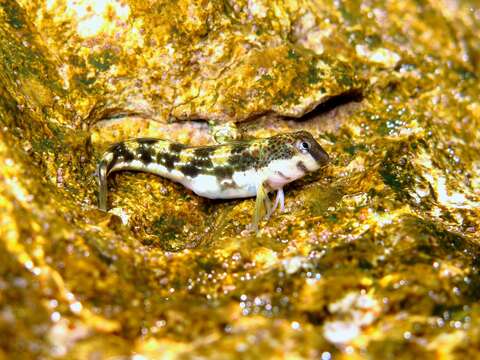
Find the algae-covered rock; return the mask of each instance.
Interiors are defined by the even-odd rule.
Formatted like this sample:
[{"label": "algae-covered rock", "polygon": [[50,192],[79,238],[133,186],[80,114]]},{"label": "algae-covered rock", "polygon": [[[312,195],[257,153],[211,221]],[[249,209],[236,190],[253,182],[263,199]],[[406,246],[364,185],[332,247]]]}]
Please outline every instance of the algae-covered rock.
[{"label": "algae-covered rock", "polygon": [[[13,0],[0,3],[0,335],[0,358],[121,358],[129,356],[187,358],[433,358],[478,357],[480,324],[478,260],[480,188],[479,113],[480,7],[473,1],[259,1]],[[328,152],[333,162],[325,169],[286,187],[286,211],[262,223],[258,235],[249,230],[254,200],[214,201],[201,198],[177,184],[149,174],[121,172],[111,181],[108,213],[98,211],[95,168],[102,150],[112,142],[138,136],[162,137],[190,144],[214,143],[207,122],[230,129],[235,122],[242,137],[261,137],[299,129],[309,130]]]},{"label": "algae-covered rock", "polygon": [[[46,4],[42,1],[25,1],[23,6],[36,29],[45,39],[52,53],[58,57],[57,69],[78,113],[89,123],[125,114],[135,114],[159,121],[190,120],[200,119],[237,122],[270,112],[286,116],[299,117],[333,96],[362,89],[362,81],[347,60],[319,50],[315,51],[289,39],[289,33],[293,31],[292,20],[307,11],[295,4],[279,3],[273,8],[249,2],[199,1],[172,1],[138,2],[104,1],[100,2],[59,0]],[[313,27],[321,18],[311,20]]]}]

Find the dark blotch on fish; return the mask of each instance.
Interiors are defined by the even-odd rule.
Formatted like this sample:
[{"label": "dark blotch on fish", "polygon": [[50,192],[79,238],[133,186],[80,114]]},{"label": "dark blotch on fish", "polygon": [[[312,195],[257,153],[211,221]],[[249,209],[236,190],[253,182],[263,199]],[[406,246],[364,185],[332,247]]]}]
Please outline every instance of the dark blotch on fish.
[{"label": "dark blotch on fish", "polygon": [[250,152],[246,151],[241,154],[232,154],[228,159],[228,163],[236,169],[234,170],[243,171],[247,170],[250,168],[255,167],[255,165],[259,165],[261,164],[256,164],[257,160],[259,160],[252,156]]},{"label": "dark blotch on fish", "polygon": [[111,146],[109,150],[113,155],[113,159],[109,163],[107,168],[107,172],[116,164],[119,162],[129,162],[133,160],[134,158],[134,154],[126,148],[125,144],[123,143],[119,143]]},{"label": "dark blotch on fish", "polygon": [[186,147],[185,145],[178,143],[172,143],[169,145],[169,149],[171,152],[178,153]]},{"label": "dark blotch on fish", "polygon": [[304,161],[301,161],[297,162],[297,168],[301,170],[302,172],[307,173],[308,171],[308,169],[303,162]]},{"label": "dark blotch on fish", "polygon": [[213,166],[212,160],[208,157],[195,157],[190,161],[191,165],[196,166],[200,168],[212,168]]},{"label": "dark blotch on fish", "polygon": [[246,150],[249,146],[248,144],[238,144],[234,145],[231,151],[231,154],[239,154]]},{"label": "dark blotch on fish", "polygon": [[170,170],[174,168],[176,162],[180,161],[180,158],[178,154],[172,153],[159,153],[157,156],[157,162],[163,165],[168,169]]},{"label": "dark blotch on fish", "polygon": [[232,167],[228,166],[219,166],[214,169],[214,174],[217,178],[218,179],[223,179],[232,178],[233,174],[234,171]]},{"label": "dark blotch on fish", "polygon": [[149,148],[142,146],[137,149],[137,152],[139,156],[141,161],[146,165],[152,162],[152,154],[153,156],[151,149],[147,149]]},{"label": "dark blotch on fish", "polygon": [[192,178],[197,176],[199,174],[200,170],[200,169],[190,164],[186,165],[183,165],[177,168],[180,171],[186,176],[192,177]]}]

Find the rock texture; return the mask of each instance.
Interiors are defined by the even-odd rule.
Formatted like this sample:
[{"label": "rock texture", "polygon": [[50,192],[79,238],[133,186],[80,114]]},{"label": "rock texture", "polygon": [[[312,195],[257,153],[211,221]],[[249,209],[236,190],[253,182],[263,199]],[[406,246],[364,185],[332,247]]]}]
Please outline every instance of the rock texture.
[{"label": "rock texture", "polygon": [[[478,275],[480,186],[479,113],[480,7],[473,1],[260,1],[13,0],[0,3],[0,352],[0,358],[102,358],[127,356],[197,358],[414,358],[475,358],[480,350],[480,279]],[[334,159],[327,169],[286,188],[286,214],[275,214],[256,236],[248,230],[254,205],[253,200],[215,201],[199,198],[178,185],[148,174],[118,173],[110,195],[110,212],[97,211],[94,168],[102,149],[113,141],[138,136],[168,137],[189,144],[212,143],[206,122],[235,122],[244,137],[266,136],[295,129],[309,129]]]}]

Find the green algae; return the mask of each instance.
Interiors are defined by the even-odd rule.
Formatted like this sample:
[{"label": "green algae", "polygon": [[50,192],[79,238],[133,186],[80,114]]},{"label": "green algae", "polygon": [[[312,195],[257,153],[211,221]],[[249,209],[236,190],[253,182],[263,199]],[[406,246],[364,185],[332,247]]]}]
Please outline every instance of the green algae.
[{"label": "green algae", "polygon": [[[91,8],[103,21],[95,34],[82,25],[81,6],[68,9],[66,1],[57,1],[52,9],[41,1],[18,1],[1,4],[0,147],[0,310],[0,358],[74,358],[140,355],[147,357],[296,358],[449,358],[478,356],[480,324],[478,260],[479,159],[478,154],[478,48],[478,10],[472,2],[459,2],[454,9],[435,3],[409,1],[400,3],[366,2],[209,2],[190,1],[145,3],[110,1],[108,9]],[[139,173],[119,173],[112,184],[109,214],[97,210],[97,185],[93,175],[100,153],[110,142],[134,136],[158,136],[196,145],[214,142],[197,120],[235,121],[246,138],[303,128],[311,131],[333,157],[329,167],[286,188],[286,211],[262,223],[258,237],[249,230],[254,200],[210,201],[164,179]],[[340,101],[358,93],[355,105]]]}]

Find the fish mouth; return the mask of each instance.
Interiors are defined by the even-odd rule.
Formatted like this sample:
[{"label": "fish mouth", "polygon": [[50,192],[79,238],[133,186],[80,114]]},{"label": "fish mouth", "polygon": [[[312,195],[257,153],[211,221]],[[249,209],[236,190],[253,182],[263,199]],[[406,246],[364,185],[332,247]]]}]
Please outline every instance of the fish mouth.
[{"label": "fish mouth", "polygon": [[313,157],[318,164],[318,165],[322,167],[329,163],[330,159],[330,157],[326,151],[319,145],[318,144],[312,148],[310,152]]}]

